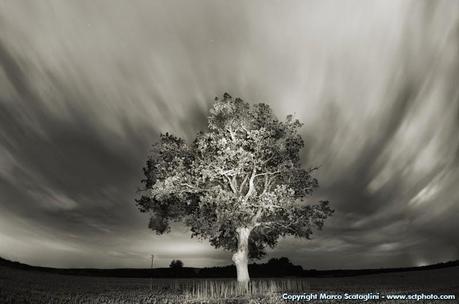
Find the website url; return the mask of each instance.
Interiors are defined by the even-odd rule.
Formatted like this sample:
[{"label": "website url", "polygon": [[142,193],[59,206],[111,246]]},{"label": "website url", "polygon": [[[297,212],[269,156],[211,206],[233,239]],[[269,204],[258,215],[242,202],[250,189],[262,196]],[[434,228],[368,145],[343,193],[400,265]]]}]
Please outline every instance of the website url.
[{"label": "website url", "polygon": [[417,300],[415,301],[424,300],[455,300],[456,296],[452,294],[426,294],[423,293],[419,294],[391,294],[385,295],[385,298],[391,300]]}]

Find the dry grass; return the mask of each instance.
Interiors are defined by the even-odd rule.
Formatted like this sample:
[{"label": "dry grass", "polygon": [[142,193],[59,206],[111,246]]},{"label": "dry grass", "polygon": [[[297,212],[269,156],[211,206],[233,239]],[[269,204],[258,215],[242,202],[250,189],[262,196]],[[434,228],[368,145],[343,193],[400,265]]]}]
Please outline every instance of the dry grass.
[{"label": "dry grass", "polygon": [[[95,303],[149,303],[153,304],[174,303],[213,303],[217,304],[230,303],[290,303],[281,299],[281,294],[289,291],[294,293],[313,292],[329,292],[333,293],[356,292],[381,292],[388,293],[419,292],[454,293],[459,297],[459,267],[441,270],[432,270],[414,273],[405,273],[374,275],[346,278],[314,278],[310,279],[292,278],[253,279],[245,293],[234,280],[222,279],[143,279],[119,278],[87,277],[61,275],[19,270],[0,267],[0,303],[24,303],[45,304],[62,303],[72,304]],[[454,301],[418,301],[415,303],[457,303]],[[400,304],[413,302],[398,301],[394,302],[386,301],[382,303],[395,303]],[[324,303],[341,303],[335,300]]]}]

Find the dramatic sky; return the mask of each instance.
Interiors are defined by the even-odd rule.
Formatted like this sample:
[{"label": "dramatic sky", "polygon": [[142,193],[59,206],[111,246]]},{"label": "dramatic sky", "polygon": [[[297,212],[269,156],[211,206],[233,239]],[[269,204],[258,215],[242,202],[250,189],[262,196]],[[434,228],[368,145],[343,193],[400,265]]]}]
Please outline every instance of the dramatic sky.
[{"label": "dramatic sky", "polygon": [[190,141],[195,133],[205,128],[207,112],[214,97],[226,92],[252,103],[267,102],[281,118],[292,112],[305,123],[302,130],[306,145],[303,155],[306,165],[321,165],[318,177],[321,187],[313,199],[328,198],[336,212],[312,241],[286,238],[267,257],[287,256],[296,264],[315,269],[381,267],[425,265],[459,258],[459,8],[459,1],[302,1],[203,1],[44,1],[0,1],[0,256],[30,264],[63,267],[149,267],[150,254],[157,255],[156,266],[165,266],[173,259],[182,259],[186,266],[207,266],[231,264],[231,253],[214,249],[207,242],[191,239],[186,227],[176,226],[169,235],[157,236],[147,229],[147,217],[136,209],[134,201],[148,151],[161,132],[171,132]]}]

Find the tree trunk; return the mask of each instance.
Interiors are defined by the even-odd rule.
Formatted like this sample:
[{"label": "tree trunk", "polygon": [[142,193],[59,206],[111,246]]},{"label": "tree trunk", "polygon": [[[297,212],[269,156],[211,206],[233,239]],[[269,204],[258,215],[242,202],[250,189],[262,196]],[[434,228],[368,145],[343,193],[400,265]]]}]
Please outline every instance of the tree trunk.
[{"label": "tree trunk", "polygon": [[248,245],[249,237],[252,229],[244,227],[245,228],[239,228],[236,230],[238,235],[238,248],[236,253],[234,253],[232,259],[236,267],[237,271],[237,281],[243,285],[248,286],[248,283],[250,280],[248,269],[248,259],[249,249]]}]

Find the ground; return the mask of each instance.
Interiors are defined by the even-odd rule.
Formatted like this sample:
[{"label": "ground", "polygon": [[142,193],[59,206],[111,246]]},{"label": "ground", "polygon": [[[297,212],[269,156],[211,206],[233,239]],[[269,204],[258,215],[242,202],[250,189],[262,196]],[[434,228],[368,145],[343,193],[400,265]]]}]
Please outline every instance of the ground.
[{"label": "ground", "polygon": [[[453,267],[442,269],[405,272],[338,278],[279,278],[253,279],[251,287],[251,295],[238,296],[237,286],[234,280],[222,279],[172,279],[118,278],[75,276],[46,273],[37,271],[23,270],[0,266],[0,303],[28,303],[41,304],[66,303],[70,304],[79,303],[196,303],[290,303],[282,298],[282,294],[289,291],[293,294],[314,293],[369,293],[392,294],[396,293],[453,294],[459,299],[459,267]],[[384,300],[377,303],[458,303],[457,300],[435,301],[394,301]],[[363,301],[347,301],[329,300],[322,303],[363,303]]]}]

